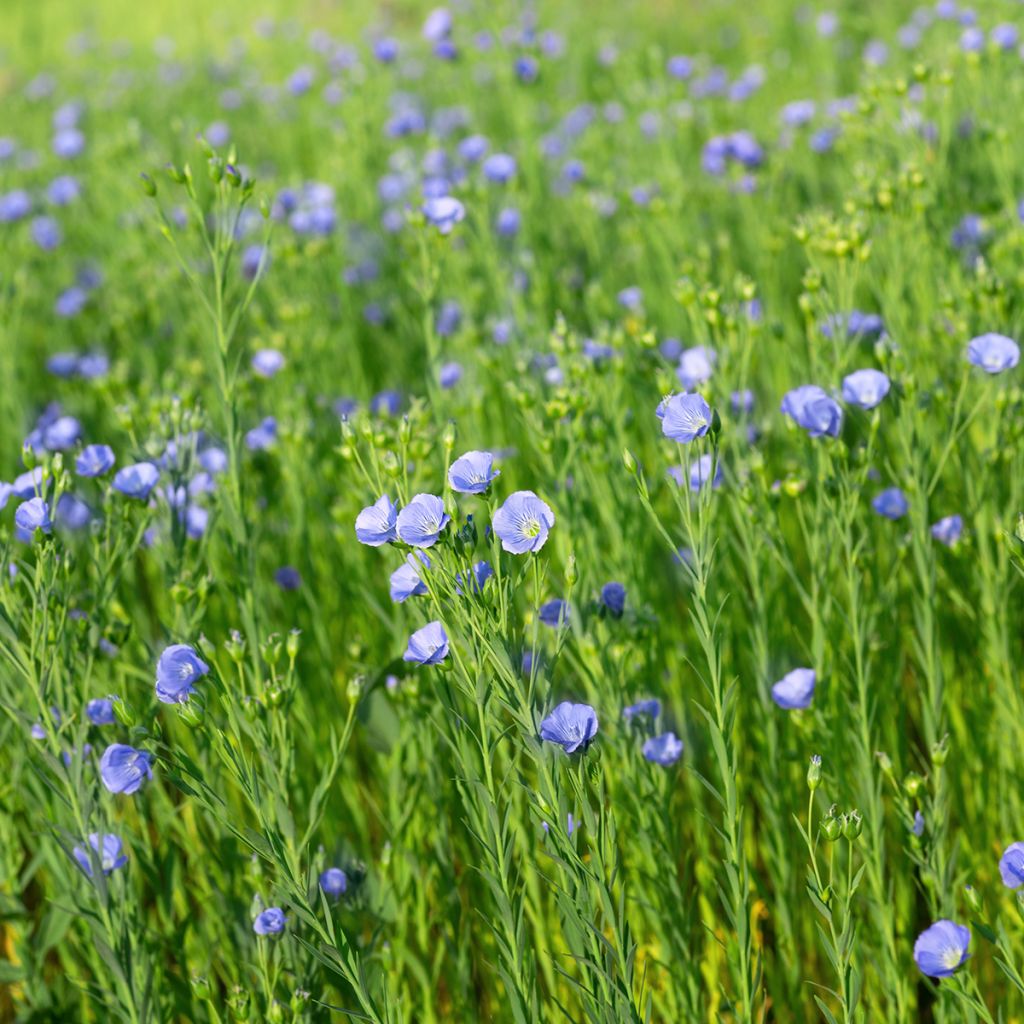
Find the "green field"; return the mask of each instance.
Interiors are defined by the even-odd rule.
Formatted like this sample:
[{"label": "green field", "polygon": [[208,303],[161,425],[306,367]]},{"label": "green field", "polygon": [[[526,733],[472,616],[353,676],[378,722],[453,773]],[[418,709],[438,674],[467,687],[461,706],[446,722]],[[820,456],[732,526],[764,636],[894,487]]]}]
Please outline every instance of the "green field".
[{"label": "green field", "polygon": [[1024,394],[1018,348],[1024,325],[1024,7],[1019,3],[700,2],[383,4],[6,0],[0,22],[0,1022],[370,1022],[374,1024],[803,1024],[1024,1023]]}]

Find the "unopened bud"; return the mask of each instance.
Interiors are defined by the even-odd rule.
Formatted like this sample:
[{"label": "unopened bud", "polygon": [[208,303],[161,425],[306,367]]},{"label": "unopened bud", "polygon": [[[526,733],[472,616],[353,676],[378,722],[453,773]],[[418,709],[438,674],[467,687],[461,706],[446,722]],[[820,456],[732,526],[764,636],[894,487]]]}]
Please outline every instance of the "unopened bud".
[{"label": "unopened bud", "polygon": [[820,755],[813,755],[810,759],[807,774],[807,785],[812,792],[819,788],[821,781],[821,767],[822,761]]}]

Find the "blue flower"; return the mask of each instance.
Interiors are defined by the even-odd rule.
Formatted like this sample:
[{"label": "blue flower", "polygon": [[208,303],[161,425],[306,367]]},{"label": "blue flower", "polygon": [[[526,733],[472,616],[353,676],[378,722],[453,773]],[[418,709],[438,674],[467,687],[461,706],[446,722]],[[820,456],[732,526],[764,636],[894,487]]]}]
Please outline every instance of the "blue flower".
[{"label": "blue flower", "polygon": [[1024,842],[1018,842],[1011,843],[1004,852],[999,862],[1000,874],[1004,885],[1011,889],[1017,889],[1024,884]]},{"label": "blue flower", "polygon": [[264,936],[282,932],[287,920],[282,910],[277,907],[269,907],[262,911],[255,919],[253,925],[253,930],[257,935]]},{"label": "blue flower", "polygon": [[407,648],[403,655],[404,661],[425,665],[433,665],[444,661],[448,654],[449,648],[448,637],[440,621],[433,621],[416,631],[410,636]]},{"label": "blue flower", "polygon": [[925,828],[925,820],[920,810],[915,810],[914,817],[910,829],[911,833],[919,838],[923,835]]},{"label": "blue flower", "polygon": [[689,391],[712,377],[715,354],[712,350],[704,346],[696,346],[682,352],[677,370],[677,376],[683,388]]},{"label": "blue flower", "polygon": [[961,538],[963,527],[963,519],[958,513],[942,518],[930,527],[931,536],[941,543],[951,547]]},{"label": "blue flower", "polygon": [[648,739],[643,743],[642,752],[645,759],[663,766],[668,766],[676,762],[683,753],[683,744],[672,731]]},{"label": "blue flower", "polygon": [[844,378],[842,386],[842,398],[848,403],[869,410],[874,408],[883,400],[890,390],[890,380],[886,374],[873,368],[868,368],[855,371]]},{"label": "blue flower", "polygon": [[392,600],[397,603],[402,603],[410,597],[427,595],[428,589],[421,575],[422,569],[420,563],[429,569],[430,565],[429,559],[422,551],[418,551],[413,554],[408,554],[402,565],[390,575],[390,595]]},{"label": "blue flower", "polygon": [[691,491],[699,491],[710,479],[713,490],[721,485],[723,477],[720,463],[714,464],[714,474],[712,479],[712,469],[713,455],[706,452],[690,465],[690,475],[689,482]]},{"label": "blue flower", "polygon": [[198,655],[192,646],[184,644],[175,644],[165,648],[158,660],[156,676],[156,694],[159,701],[168,704],[185,703],[194,691],[194,682],[209,672],[209,667]]},{"label": "blue flower", "polygon": [[490,181],[501,184],[507,183],[516,173],[517,167],[515,159],[510,154],[497,153],[489,156],[485,159],[482,165],[483,174]]},{"label": "blue flower", "polygon": [[712,422],[712,413],[708,404],[700,394],[694,393],[670,396],[659,405],[658,411],[663,435],[680,443],[688,443],[707,434]]},{"label": "blue flower", "polygon": [[20,539],[30,541],[36,530],[40,530],[48,535],[52,530],[52,524],[47,503],[40,497],[33,497],[21,503],[15,511],[15,523]]},{"label": "blue flower", "polygon": [[541,739],[561,745],[567,754],[572,754],[581,747],[586,747],[598,731],[598,722],[595,710],[591,706],[584,704],[576,704],[566,701],[556,706],[550,714],[542,721],[539,732]]},{"label": "blue flower", "polygon": [[874,497],[871,504],[875,512],[891,520],[897,520],[907,513],[909,506],[906,496],[899,487],[891,487],[882,491]]},{"label": "blue flower", "polygon": [[602,587],[600,594],[601,603],[613,617],[617,618],[621,617],[624,611],[626,596],[626,590],[622,583],[612,581]]},{"label": "blue flower", "polygon": [[410,501],[397,515],[397,535],[404,543],[421,548],[428,548],[435,544],[441,532],[450,521],[450,516],[445,512],[443,500],[435,495],[422,493],[414,496]]},{"label": "blue flower", "polygon": [[151,491],[159,479],[160,471],[153,463],[146,461],[124,467],[115,474],[112,487],[128,497],[143,500],[147,499]]},{"label": "blue flower", "polygon": [[112,698],[96,698],[89,701],[86,706],[86,715],[91,723],[98,726],[113,724],[115,720]]},{"label": "blue flower", "polygon": [[397,540],[397,508],[387,495],[380,497],[374,505],[364,508],[358,515],[355,522],[355,530],[357,538],[363,544],[376,547]]},{"label": "blue flower", "polygon": [[[122,853],[122,840],[114,834],[103,834],[102,839],[98,833],[93,832],[88,835],[88,842],[99,859],[103,874],[108,875],[115,870],[122,868],[127,862],[127,856]],[[84,845],[76,845],[72,852],[75,859],[83,871],[89,878],[93,878],[93,863],[90,854]]]},{"label": "blue flower", "polygon": [[990,374],[997,374],[1017,366],[1020,355],[1019,346],[1010,338],[997,333],[988,333],[971,339],[968,346],[967,357],[969,362]]},{"label": "blue flower", "polygon": [[276,584],[284,591],[294,591],[300,588],[302,582],[301,575],[298,569],[290,565],[285,565],[276,570],[273,577]]},{"label": "blue flower", "polygon": [[101,476],[107,473],[115,465],[115,455],[110,446],[103,444],[93,444],[85,447],[76,458],[76,471],[79,476],[91,478]]},{"label": "blue flower", "polygon": [[967,959],[971,933],[967,927],[959,925],[947,919],[943,919],[933,924],[918,936],[914,946],[913,956],[921,972],[927,976],[937,978],[949,977]]},{"label": "blue flower", "polygon": [[798,668],[789,672],[778,682],[771,687],[771,695],[776,704],[780,707],[787,710],[804,709],[810,706],[816,685],[816,674],[813,669],[805,668]]},{"label": "blue flower", "polygon": [[649,716],[653,719],[657,719],[661,712],[661,704],[659,699],[646,699],[638,702],[623,709],[623,717],[628,721],[641,715]]},{"label": "blue flower", "polygon": [[829,436],[838,437],[842,423],[842,411],[838,404],[819,387],[815,385],[803,385],[790,391],[785,395],[781,404],[781,411],[792,418],[800,427],[808,431],[811,437]]},{"label": "blue flower", "polygon": [[445,235],[449,234],[455,225],[463,220],[465,215],[465,208],[459,200],[449,196],[442,196],[434,198],[427,199],[422,207],[422,211],[427,220],[438,229],[441,234]]},{"label": "blue flower", "polygon": [[128,745],[115,743],[108,746],[101,757],[99,767],[101,778],[104,785],[111,793],[133,794],[140,788],[144,781],[152,777],[151,762],[151,755]]},{"label": "blue flower", "polygon": [[486,492],[492,482],[500,474],[500,470],[493,469],[493,454],[485,451],[470,451],[461,456],[451,465],[448,475],[449,483],[453,490],[460,493],[480,494]]},{"label": "blue flower", "polygon": [[247,432],[244,439],[247,448],[251,451],[263,451],[272,447],[276,440],[278,427],[276,418],[272,416],[267,416],[258,425]]},{"label": "blue flower", "polygon": [[495,513],[493,519],[493,528],[505,551],[515,554],[539,551],[544,545],[556,519],[552,511],[533,491],[517,491],[510,495]]},{"label": "blue flower", "polygon": [[338,898],[346,892],[348,885],[347,874],[339,867],[330,867],[321,873],[319,880],[320,888],[329,896]]},{"label": "blue flower", "polygon": [[549,601],[540,607],[538,614],[539,621],[552,628],[559,628],[568,623],[570,611],[568,603],[561,599],[556,598]]},{"label": "blue flower", "polygon": [[251,361],[251,367],[256,374],[264,378],[270,378],[277,374],[283,367],[285,363],[285,358],[279,351],[272,349],[262,349],[253,354]]},{"label": "blue flower", "polygon": [[[494,575],[494,571],[489,563],[483,559],[472,565],[471,569],[469,591],[479,593],[483,588],[488,579]],[[464,581],[464,576],[463,572],[456,572],[456,594],[462,595],[462,585]]]},{"label": "blue flower", "polygon": [[440,387],[444,390],[449,390],[459,383],[462,378],[464,372],[460,363],[454,361],[450,361],[443,364],[439,369],[438,379]]}]

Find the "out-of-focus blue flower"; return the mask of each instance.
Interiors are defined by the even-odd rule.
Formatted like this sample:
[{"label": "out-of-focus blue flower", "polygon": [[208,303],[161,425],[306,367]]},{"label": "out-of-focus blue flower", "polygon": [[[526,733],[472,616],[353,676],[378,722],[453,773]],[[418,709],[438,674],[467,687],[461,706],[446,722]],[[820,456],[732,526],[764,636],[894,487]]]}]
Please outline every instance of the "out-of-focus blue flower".
[{"label": "out-of-focus blue flower", "polygon": [[557,705],[553,710],[541,723],[539,732],[541,739],[561,746],[567,754],[572,754],[582,747],[585,749],[598,731],[598,720],[594,708],[588,705],[566,701]]},{"label": "out-of-focus blue flower", "polygon": [[871,504],[874,511],[883,517],[893,520],[901,518],[907,513],[909,506],[906,496],[899,487],[891,487],[882,491],[874,497]]},{"label": "out-of-focus blue flower", "polygon": [[146,461],[124,467],[115,474],[112,485],[115,490],[131,498],[146,500],[159,479],[160,471],[153,463]]},{"label": "out-of-focus blue flower", "polygon": [[23,219],[28,216],[32,209],[32,201],[28,192],[23,189],[16,189],[0,196],[0,223],[12,223]]},{"label": "out-of-focus blue flower", "polygon": [[40,216],[33,219],[30,230],[33,240],[38,247],[44,251],[51,251],[57,248],[61,243],[63,236],[59,223],[53,218],[48,216]]},{"label": "out-of-focus blue flower", "polygon": [[638,716],[649,716],[652,720],[656,720],[660,716],[661,710],[661,701],[655,698],[640,701],[623,709],[623,718],[629,721]]},{"label": "out-of-focus blue flower", "polygon": [[844,401],[867,410],[874,409],[886,396],[890,389],[890,380],[886,374],[876,369],[868,368],[852,372],[843,379],[842,394]]},{"label": "out-of-focus blue flower", "polygon": [[999,862],[999,871],[1004,885],[1011,889],[1017,889],[1024,885],[1024,842],[1018,842],[1011,843],[1004,852]]},{"label": "out-of-focus blue flower", "polygon": [[[113,871],[123,867],[127,862],[127,857],[122,851],[122,841],[117,835],[108,833],[101,837],[97,832],[89,833],[88,840],[89,845],[98,857],[103,875],[110,875]],[[76,861],[83,871],[89,878],[93,878],[93,863],[91,855],[84,845],[76,845],[72,852]]]},{"label": "out-of-focus blue flower", "polygon": [[793,101],[784,105],[779,116],[783,124],[789,127],[800,127],[805,125],[813,119],[816,112],[816,103],[812,100],[807,99]]},{"label": "out-of-focus blue flower", "polygon": [[455,386],[461,379],[463,375],[463,367],[457,362],[451,361],[443,364],[439,370],[439,384],[442,390],[448,390]]},{"label": "out-of-focus blue flower", "polygon": [[785,395],[781,404],[781,411],[790,417],[813,437],[829,436],[838,437],[842,424],[842,411],[838,404],[819,387],[815,385],[804,385],[791,390]]},{"label": "out-of-focus blue flower", "polygon": [[277,569],[274,574],[274,581],[282,590],[290,592],[299,589],[302,581],[300,571],[292,565],[285,565]]},{"label": "out-of-focus blue flower", "polygon": [[460,201],[449,195],[427,199],[422,206],[422,211],[428,222],[437,227],[441,234],[448,235],[456,224],[462,221],[465,216],[465,208]]},{"label": "out-of-focus blue flower", "polygon": [[85,136],[78,128],[69,127],[56,132],[52,140],[52,149],[55,155],[64,159],[71,159],[81,154],[85,147]]},{"label": "out-of-focus blue flower", "polygon": [[914,817],[910,829],[913,835],[920,837],[923,835],[925,828],[925,820],[923,815],[920,810],[915,810]]},{"label": "out-of-focus blue flower", "polygon": [[703,396],[698,393],[672,395],[660,404],[657,413],[661,421],[662,432],[664,436],[680,443],[689,443],[707,434],[712,422],[712,411]]},{"label": "out-of-focus blue flower", "polygon": [[124,744],[115,743],[108,746],[101,757],[99,767],[102,783],[112,793],[130,795],[135,793],[142,785],[144,781],[152,777],[151,762],[151,754]]},{"label": "out-of-focus blue flower", "polygon": [[683,81],[687,80],[691,77],[693,70],[693,63],[690,57],[680,55],[675,55],[668,58],[666,65],[666,70],[668,75],[676,80]]},{"label": "out-of-focus blue flower", "polygon": [[612,581],[605,584],[602,588],[600,594],[600,600],[603,607],[615,618],[621,617],[624,611],[626,596],[626,589],[622,583]]},{"label": "out-of-focus blue flower", "polygon": [[942,919],[929,927],[919,935],[915,943],[913,953],[914,959],[922,973],[929,977],[940,978],[952,976],[958,967],[967,960],[971,933],[967,927],[959,925],[948,919]]},{"label": "out-of-focus blue flower", "polygon": [[1008,337],[997,333],[986,333],[971,340],[968,345],[967,356],[969,362],[990,374],[997,374],[1017,366],[1020,355],[1019,345]]},{"label": "out-of-focus blue flower", "polygon": [[555,517],[550,507],[531,491],[517,491],[510,495],[494,514],[492,526],[505,551],[515,554],[539,551],[544,545],[555,522]]},{"label": "out-of-focus blue flower", "polygon": [[258,426],[251,429],[245,435],[245,444],[250,451],[263,451],[269,449],[275,444],[277,435],[277,422],[275,417],[269,416],[264,418]]},{"label": "out-of-focus blue flower", "polygon": [[495,153],[485,158],[482,164],[482,170],[485,177],[491,182],[503,184],[511,180],[516,175],[517,167],[515,158],[508,154],[502,153]]},{"label": "out-of-focus blue flower", "polygon": [[428,42],[437,43],[445,39],[450,35],[453,25],[452,15],[447,8],[439,7],[430,11],[425,20],[422,31],[423,36]]},{"label": "out-of-focus blue flower", "polygon": [[696,346],[682,351],[677,372],[677,376],[683,388],[689,391],[708,380],[712,376],[715,358],[715,353],[710,349],[704,346]]},{"label": "out-of-focus blue flower", "polygon": [[710,480],[713,489],[717,489],[721,484],[723,477],[720,463],[714,464],[714,474],[712,479],[712,467],[713,457],[711,453],[704,453],[690,465],[689,483],[691,491],[698,491]]},{"label": "out-of-focus blue flower", "polygon": [[40,465],[31,470],[21,474],[14,479],[11,489],[15,496],[22,499],[26,499],[41,493],[43,477],[43,469]]},{"label": "out-of-focus blue flower", "polygon": [[271,378],[281,370],[285,364],[285,357],[279,351],[272,349],[263,349],[254,353],[251,362],[251,367],[256,374],[264,378]]},{"label": "out-of-focus blue flower", "polygon": [[383,495],[374,504],[363,509],[358,515],[355,522],[355,530],[358,541],[366,545],[376,547],[397,540],[397,507],[388,496]]},{"label": "out-of-focus blue flower", "polygon": [[399,50],[398,43],[392,38],[386,36],[375,41],[373,45],[373,52],[376,59],[382,63],[388,64],[394,62],[397,58]]},{"label": "out-of-focus blue flower", "polygon": [[429,558],[421,550],[407,555],[402,565],[390,575],[390,598],[397,603],[402,603],[411,597],[424,595],[428,594],[428,589],[422,577],[422,567],[430,568]]},{"label": "out-of-focus blue flower", "polygon": [[530,84],[537,80],[540,70],[538,61],[533,57],[529,55],[523,55],[516,58],[514,65],[514,71],[519,81],[525,84]]},{"label": "out-of-focus blue flower", "polygon": [[187,701],[194,691],[194,683],[209,672],[209,666],[201,659],[196,651],[190,644],[175,644],[165,648],[158,660],[156,675],[156,696],[160,702],[168,704],[183,703]]},{"label": "out-of-focus blue flower", "polygon": [[476,163],[485,156],[489,148],[489,141],[485,136],[477,134],[466,137],[458,145],[458,152],[461,158],[469,163]]},{"label": "out-of-focus blue flower", "polygon": [[961,49],[967,52],[979,52],[984,48],[985,42],[985,32],[978,27],[972,26],[965,29],[961,35],[960,40]]},{"label": "out-of-focus blue flower", "polygon": [[75,530],[84,529],[92,520],[92,511],[88,505],[72,493],[66,492],[59,497],[56,505],[55,514],[56,523],[68,529]]},{"label": "out-of-focus blue flower", "polygon": [[960,539],[963,529],[963,519],[958,513],[942,518],[930,527],[931,536],[946,546],[953,546]]},{"label": "out-of-focus blue flower", "polygon": [[853,310],[848,314],[837,314],[826,319],[821,325],[821,331],[827,337],[831,338],[837,333],[844,334],[848,340],[877,340],[885,331],[883,319],[878,315],[857,310]]},{"label": "out-of-focus blue flower", "polygon": [[497,233],[503,237],[509,238],[514,236],[519,232],[521,224],[521,218],[519,210],[513,207],[504,207],[499,212],[495,221],[495,229]]},{"label": "out-of-focus blue flower", "polygon": [[538,612],[539,621],[552,628],[559,628],[568,623],[570,612],[569,604],[562,599],[555,598],[542,605]]},{"label": "out-of-focus blue flower", "polygon": [[86,706],[86,716],[92,724],[98,726],[114,724],[115,718],[113,707],[113,698],[96,698],[89,701]]},{"label": "out-of-focus blue flower", "polygon": [[21,539],[30,540],[38,529],[47,534],[53,532],[48,503],[38,496],[22,502],[15,511],[15,524]]},{"label": "out-of-focus blue flower", "polygon": [[779,707],[787,710],[804,709],[810,706],[816,685],[816,674],[813,669],[805,668],[798,668],[789,672],[778,682],[771,687],[771,697]]},{"label": "out-of-focus blue flower", "polygon": [[421,493],[414,496],[409,502],[397,515],[397,533],[400,540],[415,547],[428,548],[435,544],[441,532],[450,521],[450,516],[445,512],[443,500],[435,495]]},{"label": "out-of-focus blue flower", "polygon": [[93,444],[85,447],[78,455],[76,459],[76,471],[79,476],[90,478],[104,475],[112,469],[115,463],[115,455],[110,446],[103,444]]},{"label": "out-of-focus blue flower", "polygon": [[643,299],[643,293],[641,288],[637,286],[630,286],[619,291],[617,295],[617,300],[620,306],[628,310],[636,310],[642,305]]},{"label": "out-of-focus blue flower", "polygon": [[287,920],[283,911],[277,907],[267,907],[255,919],[253,923],[253,930],[257,935],[264,936],[280,933],[284,930]]},{"label": "out-of-focus blue flower", "polygon": [[738,414],[744,414],[748,415],[754,410],[755,398],[754,393],[749,389],[742,389],[744,390],[732,391],[730,398],[730,404],[733,411]]},{"label": "out-of-focus blue flower", "polygon": [[320,887],[327,895],[336,899],[345,893],[348,887],[348,879],[345,871],[337,867],[330,867],[321,873],[319,880]]},{"label": "out-of-focus blue flower", "polygon": [[[494,574],[494,570],[486,560],[480,560],[472,565],[469,580],[469,591],[478,593],[483,590],[485,584]],[[456,572],[456,591],[461,597],[463,593],[464,573]]]},{"label": "out-of-focus blue flower", "polygon": [[990,33],[990,38],[995,46],[1002,50],[1007,51],[1012,50],[1017,46],[1019,38],[1019,33],[1017,29],[1013,24],[1007,23],[1001,23],[993,28]]},{"label": "out-of-focus blue flower", "polygon": [[442,624],[438,621],[433,621],[413,633],[409,638],[407,648],[403,655],[403,661],[424,665],[433,665],[438,664],[446,659],[449,649],[449,642],[447,634]]},{"label": "out-of-focus blue flower", "polygon": [[683,743],[670,731],[658,736],[649,738],[643,743],[642,750],[644,758],[649,761],[666,767],[671,765],[679,759],[683,752]]},{"label": "out-of-focus blue flower", "polygon": [[493,453],[473,450],[459,457],[451,466],[448,475],[449,483],[453,490],[460,493],[478,494],[485,493],[501,471],[493,468]]}]

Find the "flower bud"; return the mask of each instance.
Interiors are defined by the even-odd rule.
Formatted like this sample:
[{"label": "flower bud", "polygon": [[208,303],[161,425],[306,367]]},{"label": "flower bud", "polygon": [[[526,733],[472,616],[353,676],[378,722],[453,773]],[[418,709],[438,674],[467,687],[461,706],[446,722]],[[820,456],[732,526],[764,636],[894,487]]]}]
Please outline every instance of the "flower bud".
[{"label": "flower bud", "polygon": [[974,913],[981,913],[981,908],[980,899],[974,887],[970,885],[964,885],[964,896],[969,906]]},{"label": "flower bud", "polygon": [[456,429],[454,421],[450,420],[446,426],[443,435],[443,443],[446,451],[451,451],[454,446],[456,438]]},{"label": "flower bud", "polygon": [[198,701],[188,699],[177,704],[177,710],[179,719],[187,726],[192,729],[198,728],[202,723],[202,708]]},{"label": "flower bud", "polygon": [[813,755],[810,759],[807,774],[807,785],[812,792],[819,788],[821,781],[821,767],[822,761],[820,755]]},{"label": "flower bud", "polygon": [[637,462],[635,457],[628,449],[624,449],[622,455],[623,462],[628,473],[634,476],[637,474]]},{"label": "flower bud", "polygon": [[949,738],[947,733],[931,747],[931,759],[933,764],[940,767],[944,765],[948,757],[949,749]]},{"label": "flower bud", "polygon": [[294,662],[297,656],[299,649],[299,643],[301,634],[301,630],[295,628],[290,631],[286,640],[286,652],[290,661]]},{"label": "flower bud", "polygon": [[908,773],[903,782],[903,786],[907,794],[913,798],[918,794],[923,784],[923,780],[917,773]]},{"label": "flower bud", "polygon": [[844,838],[851,842],[855,840],[860,836],[863,826],[863,818],[857,810],[854,810],[843,816],[843,825],[842,830]]},{"label": "flower bud", "polygon": [[573,587],[578,582],[579,574],[575,554],[569,556],[565,571],[565,580],[569,587]]},{"label": "flower bud", "polygon": [[346,688],[346,695],[351,704],[359,700],[364,684],[364,678],[361,676],[354,676],[349,681]]},{"label": "flower bud", "polygon": [[151,198],[155,197],[157,194],[157,187],[154,181],[148,174],[140,173],[141,187],[145,195]]}]

